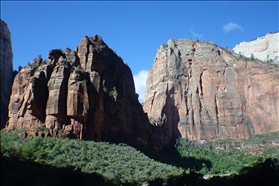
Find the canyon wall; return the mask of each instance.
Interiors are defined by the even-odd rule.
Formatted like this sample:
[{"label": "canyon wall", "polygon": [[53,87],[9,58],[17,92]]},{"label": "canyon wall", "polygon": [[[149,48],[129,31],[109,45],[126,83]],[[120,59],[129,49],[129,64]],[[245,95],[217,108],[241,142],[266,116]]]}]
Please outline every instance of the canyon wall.
[{"label": "canyon wall", "polygon": [[1,120],[0,118],[1,126],[0,124],[1,129],[5,127],[7,121],[8,113],[8,106],[11,90],[13,75],[13,63],[12,65],[13,57],[11,40],[11,36],[10,32],[6,23],[0,19],[1,29],[1,34],[0,38],[1,42],[0,55],[1,53],[0,68],[0,85],[1,91],[0,98],[1,102],[0,113]]},{"label": "canyon wall", "polygon": [[66,137],[85,140],[120,142],[130,143],[132,138],[143,144],[159,149],[166,147],[174,138],[181,137],[191,140],[211,140],[233,138],[247,138],[257,134],[279,131],[279,65],[266,63],[240,55],[229,49],[224,49],[212,43],[195,41],[187,39],[169,40],[167,44],[161,45],[155,57],[153,67],[149,70],[144,101],[142,105],[139,103],[130,69],[115,52],[106,45],[101,36],[96,35],[92,37],[84,36],[76,50],[66,49],[54,49],[49,52],[48,61],[39,57],[34,59],[15,76],[10,97],[8,121],[5,130],[26,129],[22,136],[53,136]]},{"label": "canyon wall", "polygon": [[161,146],[159,141],[152,138],[157,134],[151,134],[152,129],[147,116],[138,100],[138,96],[135,92],[135,88],[132,74],[130,69],[115,52],[106,45],[101,36],[96,35],[93,37],[84,36],[80,43],[75,51],[68,48],[63,51],[59,49],[54,49],[49,52],[49,59],[36,58],[27,66],[21,69],[14,79],[9,107],[9,119],[6,130],[23,129],[27,131],[22,135],[56,136],[98,141],[106,141],[117,142],[133,138],[145,145]]},{"label": "canyon wall", "polygon": [[252,60],[236,53],[232,50],[226,50],[212,43],[204,42],[199,42],[187,39],[171,40],[165,44],[161,45],[155,57],[153,67],[149,69],[144,100],[143,107],[153,125],[166,128],[167,136],[188,138],[190,140],[209,140],[233,138],[247,138],[255,134],[267,133],[279,130],[279,65],[275,64],[267,64],[257,60]]}]

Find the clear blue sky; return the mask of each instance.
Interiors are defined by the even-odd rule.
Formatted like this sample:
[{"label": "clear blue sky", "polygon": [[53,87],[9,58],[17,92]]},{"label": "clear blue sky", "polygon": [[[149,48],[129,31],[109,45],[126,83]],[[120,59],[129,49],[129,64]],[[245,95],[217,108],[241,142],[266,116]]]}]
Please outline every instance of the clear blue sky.
[{"label": "clear blue sky", "polygon": [[237,44],[243,41],[249,41],[270,32],[278,32],[278,26],[279,9],[278,1],[265,1],[245,2],[239,1],[235,2],[231,1],[224,2],[220,1],[205,2],[197,1],[188,2],[180,1],[155,1],[151,2],[145,1],[140,2],[134,1],[124,1],[120,2],[114,1],[76,2],[72,1],[50,2],[21,2],[1,1],[1,19],[6,22],[11,33],[14,69],[17,70],[19,66],[25,66],[29,62],[40,54],[46,59],[50,49],[57,48],[65,49],[67,47],[75,50],[84,35],[91,36],[96,34],[101,35],[108,46],[117,52],[130,67],[135,77],[137,77],[136,83],[139,91],[139,87],[144,88],[146,72],[152,66],[155,55],[160,45],[165,43],[170,39],[188,38],[211,41],[222,47],[232,48]]}]

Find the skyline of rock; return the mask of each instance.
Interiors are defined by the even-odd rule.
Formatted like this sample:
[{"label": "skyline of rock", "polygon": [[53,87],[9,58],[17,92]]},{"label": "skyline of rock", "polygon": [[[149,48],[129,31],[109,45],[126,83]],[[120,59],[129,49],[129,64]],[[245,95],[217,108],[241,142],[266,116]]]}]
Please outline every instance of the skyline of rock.
[{"label": "skyline of rock", "polygon": [[268,33],[265,35],[257,38],[251,41],[244,41],[236,45],[233,49],[234,53],[240,54],[239,53],[249,58],[252,54],[253,56],[252,57],[259,59],[265,62],[270,61],[268,62],[279,63],[279,32],[275,32],[277,33]]},{"label": "skyline of rock", "polygon": [[[171,139],[182,137],[192,140],[210,140],[232,138],[246,138],[256,134],[279,131],[279,119],[277,114],[279,110],[279,84],[278,65],[265,64],[260,61],[241,56],[230,49],[224,49],[210,42],[200,42],[188,39],[171,40],[160,46],[156,55],[153,67],[148,72],[147,87],[142,106],[138,101],[132,74],[130,69],[115,52],[106,45],[101,36],[96,35],[93,37],[84,36],[75,51],[68,48],[66,50],[54,49],[49,52],[49,60],[46,61],[39,57],[34,59],[31,63],[21,69],[14,80],[9,108],[9,117],[7,129],[26,128],[29,135],[42,135],[59,136],[100,141],[117,141],[119,137],[125,135],[132,136],[143,144],[160,148],[168,144]],[[48,129],[46,133],[40,134],[33,129],[41,126],[42,124]]]}]

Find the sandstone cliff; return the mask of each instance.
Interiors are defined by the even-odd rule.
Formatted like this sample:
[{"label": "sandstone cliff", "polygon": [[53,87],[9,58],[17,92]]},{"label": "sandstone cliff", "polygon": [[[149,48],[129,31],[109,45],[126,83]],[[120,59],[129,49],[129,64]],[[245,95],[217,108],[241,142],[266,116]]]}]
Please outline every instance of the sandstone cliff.
[{"label": "sandstone cliff", "polygon": [[98,141],[110,141],[117,142],[133,138],[144,144],[159,148],[165,147],[170,140],[180,136],[192,140],[210,140],[230,138],[245,138],[255,134],[279,131],[279,64],[266,64],[260,61],[247,58],[235,53],[231,50],[226,50],[211,43],[201,42],[186,39],[174,40],[169,40],[167,44],[160,46],[156,55],[154,65],[149,71],[143,108],[138,101],[130,68],[105,43],[99,35],[83,38],[75,51],[68,48],[64,50],[56,49],[50,51],[48,61],[36,57],[28,66],[21,69],[14,79],[9,106],[9,118],[6,128],[8,130],[25,128],[27,130],[22,135],[56,136]]},{"label": "sandstone cliff", "polygon": [[7,121],[8,111],[8,106],[11,90],[13,74],[13,66],[12,62],[13,58],[12,48],[11,41],[11,35],[6,23],[0,19],[1,29],[1,37],[0,35],[1,44],[0,55],[1,53],[0,76],[0,83],[1,95],[0,97],[1,101],[0,105],[1,105],[0,110],[0,114],[1,120],[0,118],[1,126],[0,124],[1,130],[5,125]]},{"label": "sandstone cliff", "polygon": [[9,107],[9,120],[6,128],[9,130],[24,128],[28,130],[23,135],[57,136],[99,141],[120,141],[124,137],[132,137],[146,145],[152,143],[151,126],[148,120],[147,114],[144,113],[141,105],[138,101],[138,96],[135,92],[135,88],[131,71],[127,65],[123,63],[122,59],[107,46],[100,36],[96,35],[93,37],[83,37],[75,52],[68,48],[63,51],[59,49],[54,49],[49,52],[49,60],[46,61],[40,58],[36,58],[27,66],[21,69],[14,79]]},{"label": "sandstone cliff", "polygon": [[234,51],[224,49],[214,44],[205,42],[198,42],[186,39],[180,39],[178,40],[169,40],[167,44],[161,45],[156,54],[153,67],[149,71],[146,86],[145,96],[143,104],[143,108],[152,123],[161,128],[165,128],[166,135],[174,137],[180,136],[192,140],[208,140],[232,138],[246,138],[256,134],[279,131],[279,65],[273,64],[266,64],[257,60],[251,60],[233,52]]},{"label": "sandstone cliff", "polygon": [[251,57],[252,53],[253,57],[261,60],[265,62],[279,63],[279,32],[275,32],[277,33],[270,33],[260,37],[252,41],[245,42],[242,42],[234,47],[233,49],[235,53],[239,54],[239,53],[247,57]]}]

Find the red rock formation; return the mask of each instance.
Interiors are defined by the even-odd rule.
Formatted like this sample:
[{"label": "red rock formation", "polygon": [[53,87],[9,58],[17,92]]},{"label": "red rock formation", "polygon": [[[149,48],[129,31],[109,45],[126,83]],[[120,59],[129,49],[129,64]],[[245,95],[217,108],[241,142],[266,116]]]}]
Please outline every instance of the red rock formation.
[{"label": "red rock formation", "polygon": [[1,44],[0,55],[1,53],[0,68],[0,87],[1,91],[0,98],[0,106],[1,104],[0,111],[0,129],[4,128],[6,124],[8,115],[8,107],[9,99],[11,91],[11,88],[13,76],[13,63],[12,65],[13,56],[11,42],[11,35],[6,23],[0,19],[1,29],[1,37],[0,35]]},{"label": "red rock formation", "polygon": [[[142,107],[136,94],[131,70],[104,42],[101,37],[97,35],[93,37],[83,37],[76,51],[55,49],[49,52],[49,58],[47,62],[40,58],[35,59],[18,73],[14,80],[9,107],[9,120],[7,124],[7,130],[22,128],[28,129],[20,136],[33,135],[47,136],[47,135],[99,141],[121,141],[134,138],[143,144],[161,148],[165,146],[173,139],[179,136],[193,140],[212,140],[216,139],[249,137],[254,134],[279,131],[279,74],[279,66],[275,64],[268,64],[242,57],[230,50],[223,49],[213,44],[188,40],[170,40],[167,44],[160,47],[156,56],[154,65],[149,71],[146,90],[145,100]],[[41,126],[46,126],[42,131]],[[148,116],[152,124],[149,124]]]},{"label": "red rock formation", "polygon": [[46,62],[39,58],[34,59],[31,63],[20,71],[15,78],[12,89],[11,100],[9,106],[9,118],[7,129],[10,130],[17,128],[25,128],[31,131],[30,135],[35,135],[34,130],[43,124],[51,136],[59,135],[65,137],[84,139],[99,141],[120,141],[124,137],[132,137],[145,144],[152,143],[150,131],[151,129],[147,116],[144,112],[136,94],[132,74],[130,68],[106,45],[100,36],[95,35],[94,37],[84,37],[77,48],[77,51],[73,51],[67,48],[64,52],[58,49],[49,51],[49,60]]},{"label": "red rock formation", "polygon": [[254,134],[266,133],[275,131],[279,131],[279,66],[266,64],[256,60],[251,60],[235,53],[231,50],[227,50],[210,43],[202,42],[198,42],[191,40],[181,39],[179,40],[169,40],[166,45],[161,45],[156,55],[153,66],[149,71],[146,86],[145,98],[143,104],[144,111],[148,114],[151,122],[155,125],[159,125],[166,128],[167,136],[175,137],[180,136],[193,140],[209,140],[231,138],[244,138],[249,137]]}]

